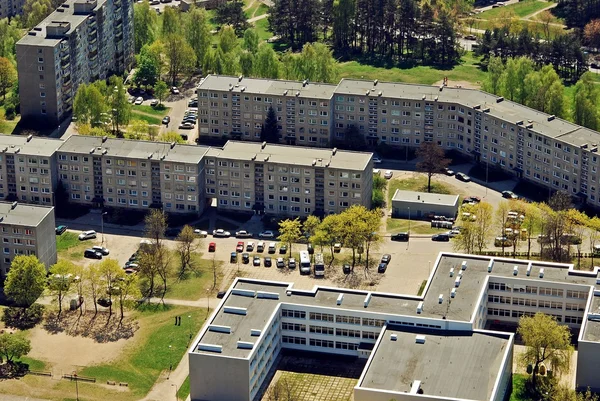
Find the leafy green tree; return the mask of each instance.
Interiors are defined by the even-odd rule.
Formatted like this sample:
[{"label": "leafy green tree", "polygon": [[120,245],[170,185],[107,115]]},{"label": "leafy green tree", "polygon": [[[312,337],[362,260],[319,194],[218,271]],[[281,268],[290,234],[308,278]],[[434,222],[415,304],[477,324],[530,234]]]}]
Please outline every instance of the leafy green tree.
[{"label": "leafy green tree", "polygon": [[94,316],[96,316],[98,312],[98,300],[104,295],[103,288],[103,280],[101,271],[99,263],[92,263],[88,268],[85,277],[85,283],[84,292],[89,295],[92,300],[95,310]]},{"label": "leafy green tree", "polygon": [[147,121],[139,119],[135,119],[130,121],[126,135],[126,139],[138,140],[142,140],[146,139],[146,135],[148,131],[148,127],[149,123]]},{"label": "leafy green tree", "polygon": [[59,320],[62,312],[62,302],[69,291],[75,279],[75,265],[67,260],[63,259],[51,266],[50,271],[47,288],[57,299],[59,309],[57,317]]},{"label": "leafy green tree", "polygon": [[78,126],[88,124],[92,127],[96,127],[101,125],[106,121],[105,112],[107,112],[106,104],[106,100],[95,85],[91,85],[81,84],[78,88],[75,97],[73,109],[73,113],[76,118],[77,124]]},{"label": "leafy green tree", "polygon": [[161,64],[160,55],[153,52],[151,47],[147,45],[144,45],[138,57],[138,65],[133,78],[134,83],[138,86],[150,87],[155,85],[160,76]]},{"label": "leafy green tree", "polygon": [[39,297],[44,291],[46,284],[46,270],[43,264],[34,256],[17,255],[13,260],[4,285],[4,292],[7,297],[15,302],[18,306],[27,307],[31,306]]},{"label": "leafy green tree", "polygon": [[450,159],[445,158],[445,151],[435,142],[422,142],[416,152],[417,157],[421,160],[416,165],[417,170],[427,174],[428,180],[428,192],[431,192],[431,179],[435,174],[442,173],[447,166],[451,163]]},{"label": "leafy green tree", "polygon": [[112,315],[113,297],[119,295],[122,282],[126,275],[117,260],[109,258],[103,260],[99,264],[99,271],[102,284],[101,291],[104,289],[109,306],[109,320]]},{"label": "leafy green tree", "polygon": [[144,46],[149,44],[155,41],[158,22],[157,14],[150,6],[148,0],[144,0],[143,2],[134,4],[134,33],[135,31],[134,40],[135,52],[139,53]]},{"label": "leafy green tree", "polygon": [[154,93],[156,97],[159,101],[159,104],[162,104],[162,102],[167,96],[169,92],[169,89],[167,85],[164,81],[159,81],[155,84],[154,89]]},{"label": "leafy green tree", "polygon": [[525,84],[525,77],[530,73],[534,71],[534,67],[533,62],[530,58],[526,57],[519,57],[517,60],[516,76],[516,80],[518,84],[518,88],[515,100],[521,104],[525,104],[528,95]]},{"label": "leafy green tree", "polygon": [[0,57],[0,95],[2,95],[5,101],[7,92],[17,80],[17,75],[16,70],[12,63],[8,59],[4,57]]},{"label": "leafy green tree", "polygon": [[486,78],[483,83],[483,90],[484,90],[493,94],[497,94],[500,92],[501,84],[501,78],[504,71],[504,65],[500,57],[491,56],[488,65],[488,73]]},{"label": "leafy green tree", "polygon": [[252,28],[249,28],[244,31],[243,42],[242,47],[253,55],[257,53],[260,40],[256,30]]},{"label": "leafy green tree", "polygon": [[111,114],[114,131],[118,136],[120,133],[120,126],[128,126],[131,116],[131,104],[128,100],[128,96],[121,77],[117,76],[112,76],[109,80],[109,87],[108,91],[109,95],[109,102],[111,109],[110,115]]},{"label": "leafy green tree", "polygon": [[192,256],[200,245],[197,241],[197,237],[192,226],[185,225],[177,236],[177,250],[180,260],[180,268],[178,274],[179,280],[187,278],[188,272],[193,269],[192,262]]},{"label": "leafy green tree", "polygon": [[598,107],[600,89],[595,83],[591,72],[584,73],[576,84],[574,92],[573,117],[575,123],[591,129],[597,130],[599,128],[600,114]]},{"label": "leafy green tree", "polygon": [[247,76],[253,76],[254,58],[253,54],[246,50],[240,51],[239,60],[239,64],[241,71],[242,75]]},{"label": "leafy green tree", "polygon": [[134,274],[128,275],[124,274],[121,270],[118,280],[118,287],[115,291],[117,296],[117,301],[119,306],[120,316],[120,324],[124,318],[124,310],[134,308],[141,296],[141,292],[139,287],[138,276]]},{"label": "leafy green tree", "polygon": [[556,81],[551,84],[546,93],[545,106],[545,112],[552,115],[562,118],[566,117],[565,103],[564,92],[564,86],[560,81]]},{"label": "leafy green tree", "polygon": [[7,362],[12,364],[14,360],[26,355],[31,351],[31,342],[26,338],[24,333],[10,333],[6,332],[0,335],[0,355],[1,359],[5,359]]},{"label": "leafy green tree", "polygon": [[254,69],[255,74],[257,77],[266,78],[277,79],[279,76],[279,62],[277,56],[272,47],[265,43],[262,43],[259,47],[258,53],[255,58]]},{"label": "leafy green tree", "polygon": [[308,238],[312,237],[321,223],[320,218],[314,215],[309,215],[304,222],[302,226],[303,227],[304,235]]},{"label": "leafy green tree", "polygon": [[261,129],[261,141],[265,141],[269,143],[279,143],[279,129],[276,114],[274,109],[270,106],[264,123]]},{"label": "leafy green tree", "polygon": [[25,21],[26,28],[30,29],[37,25],[53,11],[53,8],[50,0],[26,0],[23,6],[22,20]]},{"label": "leafy green tree", "polygon": [[163,10],[161,35],[164,39],[172,35],[179,35],[181,32],[181,21],[179,9],[174,7],[165,7]]},{"label": "leafy green tree", "polygon": [[225,54],[232,52],[237,48],[238,44],[238,39],[233,28],[230,26],[224,26],[220,31],[218,37],[218,48]]},{"label": "leafy green tree", "polygon": [[178,132],[171,131],[160,134],[157,139],[157,140],[161,142],[167,142],[171,143],[174,142],[180,144],[186,143],[185,142],[185,141]]},{"label": "leafy green tree", "polygon": [[239,0],[233,0],[231,1],[223,2],[217,7],[215,21],[220,25],[228,25],[233,27],[237,35],[241,35],[247,28],[248,24],[244,10],[244,3]]},{"label": "leafy green tree", "polygon": [[279,232],[280,234],[278,238],[281,242],[288,244],[289,250],[289,255],[291,258],[292,252],[292,244],[297,242],[302,236],[302,232],[301,230],[302,224],[298,218],[294,219],[295,220],[287,219],[279,222]]},{"label": "leafy green tree", "polygon": [[334,82],[337,77],[337,73],[338,65],[332,54],[332,51],[325,45],[321,43],[308,43],[303,46],[302,51],[299,56],[296,65],[297,73],[297,78],[302,79],[306,79],[317,82]]},{"label": "leafy green tree", "polygon": [[0,19],[0,57],[8,58],[13,62],[15,62],[15,48],[16,42],[22,37],[21,31],[17,23],[18,20],[14,17],[10,22],[8,18]]},{"label": "leafy green tree", "polygon": [[200,67],[204,72],[210,65],[209,60],[207,60],[207,52],[209,52],[212,38],[210,24],[210,19],[205,9],[193,7],[187,14],[185,22],[185,36],[187,41],[193,50],[196,56],[196,65]]},{"label": "leafy green tree", "polygon": [[175,34],[171,34],[166,37],[164,41],[164,47],[168,65],[168,72],[172,85],[176,85],[178,74],[185,73],[192,71],[196,63],[196,58],[194,50],[190,46],[181,35]]},{"label": "leafy green tree", "polygon": [[548,315],[541,313],[537,313],[532,317],[523,316],[520,320],[517,332],[521,337],[526,348],[525,352],[521,355],[521,363],[525,366],[532,365],[532,370],[531,383],[535,389],[537,385],[537,377],[542,363],[552,370],[555,376],[560,376],[560,374],[569,370],[571,355],[573,351],[571,344],[571,335],[568,327],[559,324],[556,319]]}]

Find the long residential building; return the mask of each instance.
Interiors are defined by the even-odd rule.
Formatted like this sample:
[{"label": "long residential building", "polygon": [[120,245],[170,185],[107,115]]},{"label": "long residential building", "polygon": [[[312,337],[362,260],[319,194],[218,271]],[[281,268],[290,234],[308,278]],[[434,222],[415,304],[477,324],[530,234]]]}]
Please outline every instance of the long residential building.
[{"label": "long residential building", "polygon": [[155,206],[172,213],[201,213],[214,202],[219,209],[252,214],[256,212],[282,216],[324,215],[339,212],[352,205],[358,204],[370,207],[371,201],[373,161],[371,153],[318,149],[305,147],[229,141],[222,147],[212,147],[75,135],[65,140],[0,135],[0,199],[55,206],[57,189],[60,184],[68,194],[69,202],[94,207],[118,207],[141,211]]},{"label": "long residential building", "polygon": [[354,390],[354,401],[476,400],[481,401],[503,401],[509,397],[512,385],[514,331],[521,317],[541,312],[552,316],[560,323],[568,326],[577,338],[578,350],[575,381],[578,389],[600,390],[600,378],[596,372],[600,355],[600,270],[597,266],[593,271],[577,271],[573,265],[440,252],[421,296],[316,286],[310,290],[295,289],[292,283],[237,278],[188,349],[190,380],[191,401],[250,401],[260,399],[282,352],[289,350],[351,356],[367,360]]},{"label": "long residential building", "polygon": [[39,126],[56,126],[71,114],[75,95],[79,85],[106,78],[113,74],[121,74],[127,71],[134,61],[133,15],[133,2],[124,0],[67,0],[39,24],[27,33],[16,45],[16,52],[21,112],[22,118]]},{"label": "long residential building", "polygon": [[0,19],[13,17],[22,14],[23,8],[25,1],[23,0],[0,0]]},{"label": "long residential building", "polygon": [[4,277],[9,270],[14,257],[20,255],[34,255],[49,269],[57,260],[54,208],[44,206],[26,205],[16,202],[0,202],[0,237],[2,241],[2,257],[0,261],[0,276]]},{"label": "long residential building", "polygon": [[600,159],[598,152],[600,133],[482,91],[456,87],[432,86],[349,79],[342,79],[338,85],[208,75],[197,88],[200,112],[198,126],[201,141],[225,137],[259,141],[261,128],[269,107],[274,107],[279,123],[281,143],[326,147],[343,140],[348,126],[355,126],[370,146],[383,143],[393,146],[417,147],[424,141],[435,141],[446,150],[455,150],[471,157],[476,161],[487,163],[515,176],[554,190],[563,190],[596,207],[600,207]]}]

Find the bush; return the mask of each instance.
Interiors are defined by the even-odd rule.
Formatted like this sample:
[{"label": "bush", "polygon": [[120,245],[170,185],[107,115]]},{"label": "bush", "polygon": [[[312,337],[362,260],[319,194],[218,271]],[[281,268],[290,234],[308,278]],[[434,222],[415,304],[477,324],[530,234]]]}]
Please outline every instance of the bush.
[{"label": "bush", "polygon": [[373,189],[372,196],[372,203],[371,207],[374,208],[381,208],[385,206],[385,198],[382,190],[377,189]]},{"label": "bush", "polygon": [[1,319],[5,324],[8,327],[24,330],[33,328],[42,321],[44,310],[44,306],[39,304],[34,304],[28,308],[16,307],[9,307],[5,309]]},{"label": "bush", "polygon": [[14,120],[16,116],[16,112],[14,104],[11,103],[13,102],[7,101],[5,104],[4,109],[5,107],[5,118],[8,120]]}]

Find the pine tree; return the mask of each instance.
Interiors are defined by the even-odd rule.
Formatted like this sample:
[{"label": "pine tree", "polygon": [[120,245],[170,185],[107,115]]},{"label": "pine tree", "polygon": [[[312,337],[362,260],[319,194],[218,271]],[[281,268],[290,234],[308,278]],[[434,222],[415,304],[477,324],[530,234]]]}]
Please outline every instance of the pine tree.
[{"label": "pine tree", "polygon": [[261,130],[261,140],[270,143],[279,143],[279,131],[276,113],[273,107],[269,107],[268,113],[264,123]]}]

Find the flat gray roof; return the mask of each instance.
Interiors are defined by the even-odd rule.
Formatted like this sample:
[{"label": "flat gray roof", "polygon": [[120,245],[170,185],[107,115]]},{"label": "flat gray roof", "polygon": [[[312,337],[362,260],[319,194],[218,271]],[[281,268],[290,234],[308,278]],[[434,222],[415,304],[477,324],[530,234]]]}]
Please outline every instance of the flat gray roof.
[{"label": "flat gray roof", "polygon": [[600,295],[594,295],[590,307],[588,316],[584,315],[584,326],[583,340],[594,342],[600,342]]},{"label": "flat gray roof", "polygon": [[16,154],[48,157],[52,156],[57,149],[62,145],[63,141],[59,139],[46,138],[42,137],[33,137],[14,135],[0,135],[0,153],[12,154]]},{"label": "flat gray roof", "polygon": [[[513,342],[510,333],[505,335],[486,332],[466,332],[410,330],[403,326],[390,325],[383,331],[364,374],[360,387],[399,392],[410,393],[412,383],[418,379],[421,383],[420,388],[424,396],[444,397],[473,400],[489,400],[507,348]],[[417,334],[425,337],[425,343],[417,343],[416,338]],[[396,340],[392,340],[392,335],[396,335]]]},{"label": "flat gray roof", "polygon": [[432,193],[420,192],[412,191],[408,191],[397,189],[394,194],[392,201],[396,201],[405,202],[429,204],[452,206],[456,206],[458,202],[459,195],[438,194]]},{"label": "flat gray roof", "polygon": [[[89,17],[93,17],[93,14],[74,14],[74,3],[82,0],[67,0],[62,4],[47,17],[35,27],[23,36],[17,43],[17,45],[25,45],[46,46],[53,47],[60,43],[63,38],[47,38],[47,26],[55,22],[66,23],[70,23],[70,28],[64,36],[68,36],[72,34],[80,24],[84,22]],[[97,6],[92,10],[97,11],[107,0],[97,0]],[[35,35],[31,35],[28,33],[35,33]]]},{"label": "flat gray roof", "polygon": [[233,141],[229,140],[222,148],[211,148],[207,154],[209,156],[244,161],[256,160],[258,162],[263,161],[271,163],[275,163],[312,167],[325,167],[359,171],[364,171],[367,167],[372,157],[372,153],[338,150],[334,154],[332,149],[296,146],[289,146],[273,144],[268,144],[263,148],[261,142]]},{"label": "flat gray roof", "polygon": [[312,98],[324,100],[330,100],[333,95],[336,85],[310,82],[305,85],[301,82],[297,81],[276,80],[257,78],[249,78],[243,77],[240,82],[239,77],[214,75],[208,75],[197,88],[201,90],[229,91],[231,87],[231,93],[244,93],[256,95],[264,95],[283,96],[287,90],[286,96],[292,99],[296,97],[303,98]]},{"label": "flat gray roof", "polygon": [[53,207],[49,207],[23,204],[16,202],[17,206],[12,210],[12,202],[0,202],[0,218],[2,218],[1,224],[5,224],[36,227],[48,214],[53,212]]},{"label": "flat gray roof", "polygon": [[172,148],[170,143],[164,142],[156,142],[108,138],[103,142],[103,137],[97,137],[74,135],[64,141],[63,145],[59,148],[59,152],[70,153],[86,153],[98,155],[103,155],[106,157],[119,157],[152,160],[156,161],[161,160],[186,163],[199,163],[210,147],[193,145],[175,144]]}]

